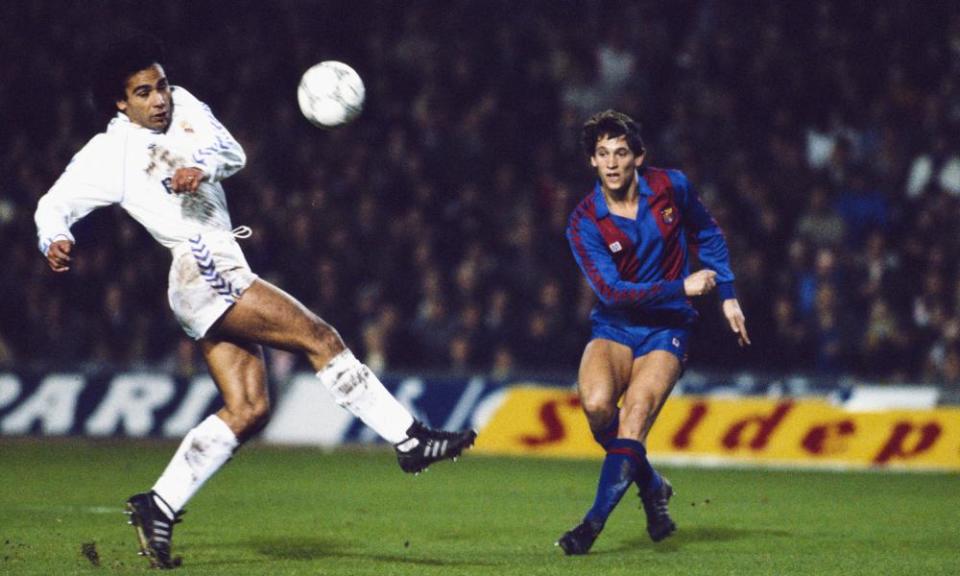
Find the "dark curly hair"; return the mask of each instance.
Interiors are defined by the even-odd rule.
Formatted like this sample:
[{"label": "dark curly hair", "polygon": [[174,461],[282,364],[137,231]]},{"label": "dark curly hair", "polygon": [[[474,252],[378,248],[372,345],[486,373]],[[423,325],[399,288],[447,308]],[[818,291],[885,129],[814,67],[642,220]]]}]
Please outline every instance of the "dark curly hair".
[{"label": "dark curly hair", "polygon": [[593,115],[583,125],[581,135],[581,141],[584,151],[588,158],[594,155],[597,141],[604,137],[615,137],[625,136],[629,147],[633,153],[639,155],[645,151],[639,124],[626,114],[609,109]]},{"label": "dark curly hair", "polygon": [[159,39],[149,33],[141,32],[128,32],[111,42],[103,49],[96,65],[91,83],[92,102],[94,109],[109,116],[116,113],[116,102],[126,98],[125,88],[127,80],[134,74],[151,66],[162,62],[164,58],[163,46]]}]

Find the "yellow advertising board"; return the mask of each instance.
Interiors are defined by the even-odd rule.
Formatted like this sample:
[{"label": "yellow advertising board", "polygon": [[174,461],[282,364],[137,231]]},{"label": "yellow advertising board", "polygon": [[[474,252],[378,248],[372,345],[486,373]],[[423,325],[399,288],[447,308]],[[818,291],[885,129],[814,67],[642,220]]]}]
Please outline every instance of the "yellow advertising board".
[{"label": "yellow advertising board", "polygon": [[[647,442],[649,454],[654,457],[745,463],[843,467],[960,470],[960,408],[851,412],[822,399],[773,399],[753,397],[674,396],[667,402]],[[602,455],[602,450],[594,441],[574,391],[535,387],[517,387],[508,391],[505,399],[481,432],[475,449],[487,453],[577,457]]]}]

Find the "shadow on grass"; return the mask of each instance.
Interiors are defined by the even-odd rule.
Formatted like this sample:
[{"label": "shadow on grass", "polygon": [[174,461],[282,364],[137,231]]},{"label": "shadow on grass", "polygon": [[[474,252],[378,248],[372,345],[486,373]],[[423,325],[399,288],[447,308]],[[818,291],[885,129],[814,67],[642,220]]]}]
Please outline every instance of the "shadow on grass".
[{"label": "shadow on grass", "polygon": [[267,540],[259,539],[248,544],[262,555],[275,559],[306,561],[339,558],[347,558],[380,562],[428,566],[493,566],[493,563],[478,561],[459,561],[454,559],[423,556],[410,549],[393,553],[370,553],[351,548],[350,544],[341,541],[318,539],[279,539]]},{"label": "shadow on grass", "polygon": [[673,536],[659,543],[654,543],[645,535],[624,539],[618,546],[597,551],[596,554],[607,554],[647,548],[659,553],[669,553],[679,551],[687,544],[699,542],[724,542],[761,537],[787,537],[791,535],[790,531],[778,529],[746,529],[711,526],[694,526],[687,528],[681,528]]}]

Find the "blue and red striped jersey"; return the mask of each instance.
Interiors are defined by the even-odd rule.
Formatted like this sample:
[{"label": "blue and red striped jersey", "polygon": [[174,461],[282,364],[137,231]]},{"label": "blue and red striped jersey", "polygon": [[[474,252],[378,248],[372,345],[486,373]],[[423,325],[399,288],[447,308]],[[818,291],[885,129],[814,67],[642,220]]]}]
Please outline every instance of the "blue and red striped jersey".
[{"label": "blue and red striped jersey", "polygon": [[651,325],[686,325],[697,319],[697,313],[684,293],[683,280],[689,273],[689,255],[691,250],[696,251],[703,266],[717,272],[717,290],[721,299],[734,298],[734,276],[730,266],[727,245],[720,228],[701,202],[696,192],[682,172],[642,166],[638,171],[639,206],[636,219],[621,217],[609,212],[599,180],[592,191],[571,213],[566,233],[575,259],[599,299],[592,315],[593,319],[616,323]]}]

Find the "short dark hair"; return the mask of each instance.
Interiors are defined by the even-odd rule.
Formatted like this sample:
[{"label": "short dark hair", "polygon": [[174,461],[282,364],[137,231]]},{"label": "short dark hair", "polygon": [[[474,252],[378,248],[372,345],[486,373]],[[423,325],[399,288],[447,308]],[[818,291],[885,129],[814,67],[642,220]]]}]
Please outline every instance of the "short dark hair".
[{"label": "short dark hair", "polygon": [[116,102],[126,98],[125,90],[126,82],[132,75],[153,65],[161,63],[164,59],[163,46],[159,39],[149,33],[132,31],[124,33],[105,46],[97,62],[92,80],[92,93],[94,108],[112,116],[116,111]]},{"label": "short dark hair", "polygon": [[597,141],[603,137],[617,137],[624,136],[631,151],[638,155],[645,151],[639,124],[626,114],[615,110],[609,109],[593,115],[583,124],[581,140],[584,151],[587,157],[592,157],[595,153]]}]

